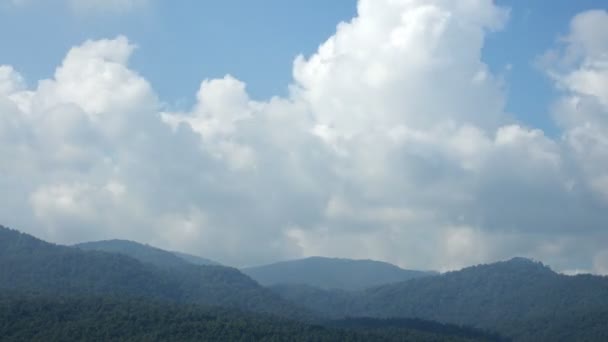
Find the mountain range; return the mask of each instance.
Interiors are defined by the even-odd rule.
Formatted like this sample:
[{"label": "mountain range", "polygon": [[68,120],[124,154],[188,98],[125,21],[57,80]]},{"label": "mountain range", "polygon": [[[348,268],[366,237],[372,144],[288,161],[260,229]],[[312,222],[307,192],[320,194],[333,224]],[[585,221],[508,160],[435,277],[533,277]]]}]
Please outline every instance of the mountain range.
[{"label": "mountain range", "polygon": [[330,317],[360,316],[381,318],[404,317],[413,317],[492,330],[521,341],[567,340],[574,341],[580,332],[593,332],[594,340],[608,340],[608,327],[603,320],[608,312],[608,277],[589,275],[566,276],[555,272],[542,263],[522,258],[514,258],[510,260],[487,265],[479,265],[439,275],[418,278],[403,282],[372,287],[359,292],[332,291],[306,286],[280,285],[272,288],[284,298]]},{"label": "mountain range", "polygon": [[260,285],[236,269],[222,266],[194,265],[168,252],[132,243],[116,242],[113,247],[126,246],[129,253],[111,253],[107,251],[80,249],[90,245],[71,247],[51,244],[14,230],[0,228],[0,290],[7,291],[16,290],[37,293],[60,294],[129,296],[142,297],[186,303],[192,303],[276,314],[291,317],[303,317],[307,313]]},{"label": "mountain range", "polygon": [[[26,234],[0,226],[0,323],[0,334],[19,340],[35,340],[44,335],[34,335],[27,327],[41,324],[58,336],[65,336],[75,326],[82,331],[106,332],[123,338],[146,339],[142,329],[147,326],[154,337],[165,336],[181,331],[185,340],[229,336],[249,340],[264,340],[267,336],[295,340],[404,340],[467,341],[512,339],[518,341],[608,341],[608,278],[594,275],[569,276],[557,273],[542,263],[523,258],[516,258],[491,264],[471,266],[458,271],[439,273],[407,270],[382,262],[314,257],[241,270],[224,266],[206,264],[206,259],[172,252],[130,241],[112,240],[65,246],[48,243]],[[168,318],[165,312],[180,318],[179,322]],[[121,326],[131,327],[124,331],[115,331]],[[59,319],[51,319],[59,311]]]}]

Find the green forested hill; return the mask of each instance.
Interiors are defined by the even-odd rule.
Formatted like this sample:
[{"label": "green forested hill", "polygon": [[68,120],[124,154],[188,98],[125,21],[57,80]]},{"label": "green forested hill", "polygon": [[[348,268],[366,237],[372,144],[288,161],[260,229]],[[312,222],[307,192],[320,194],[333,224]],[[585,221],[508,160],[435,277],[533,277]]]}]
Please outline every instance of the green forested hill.
[{"label": "green forested hill", "polygon": [[293,286],[272,287],[275,291],[285,298],[332,317],[351,316],[392,317],[415,317],[449,323],[468,325],[496,331],[519,340],[532,341],[574,341],[578,340],[603,341],[608,333],[608,325],[602,320],[608,310],[608,278],[589,275],[569,276],[558,274],[540,263],[521,258],[516,258],[508,261],[471,267],[441,275],[410,280],[405,282],[380,286],[356,293],[336,292]]},{"label": "green forested hill", "polygon": [[181,262],[170,268],[144,263],[125,255],[98,251],[84,251],[78,248],[54,245],[10,229],[0,227],[0,290],[15,290],[56,294],[111,295],[134,296],[208,305],[215,305],[296,317],[306,315],[306,313],[267,289],[262,287],[236,269],[219,266],[202,266]]},{"label": "green forested hill", "polygon": [[426,279],[417,279],[407,282],[379,287],[366,291],[358,312],[377,316],[418,317],[460,324],[470,324],[481,327],[501,327],[509,322],[523,322],[528,320],[572,312],[584,312],[608,308],[608,278],[596,276],[569,276],[558,274],[540,263],[520,258],[516,258],[508,261],[466,268],[462,270]]}]

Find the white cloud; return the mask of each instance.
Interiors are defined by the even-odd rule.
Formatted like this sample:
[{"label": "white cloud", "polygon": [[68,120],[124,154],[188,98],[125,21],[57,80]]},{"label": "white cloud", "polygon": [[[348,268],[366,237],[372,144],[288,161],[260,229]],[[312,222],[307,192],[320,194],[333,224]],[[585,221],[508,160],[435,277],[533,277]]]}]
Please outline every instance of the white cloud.
[{"label": "white cloud", "polygon": [[[500,27],[506,18],[506,12],[485,1],[476,1],[465,4],[445,1],[363,1],[359,2],[359,16],[350,22],[339,25],[336,34],[320,46],[316,54],[307,59],[301,56],[294,62],[294,77],[298,86],[294,90],[310,104],[318,124],[330,128],[336,134],[348,136],[372,129],[388,129],[402,124],[414,129],[428,129],[447,120],[462,122],[471,121],[484,127],[495,127],[502,119],[503,96],[499,86],[480,59],[485,32],[490,28]],[[438,96],[437,101],[430,101],[430,96]],[[487,77],[479,78],[480,72]],[[459,91],[455,91],[457,87],[464,87]]]},{"label": "white cloud", "polygon": [[4,65],[0,65],[0,94],[5,95],[10,95],[18,91],[22,90],[25,86],[23,77],[18,73],[10,66]]},{"label": "white cloud", "polygon": [[608,12],[600,10],[583,12],[572,19],[570,32],[564,40],[563,46],[546,54],[543,60],[543,65],[558,87],[563,91],[563,95],[555,107],[555,114],[558,124],[563,128],[563,140],[580,171],[586,175],[586,185],[598,195],[604,198],[604,203],[608,203]]},{"label": "white cloud", "polygon": [[582,96],[592,97],[604,106],[608,108],[608,58],[607,54],[608,48],[608,12],[600,10],[594,10],[579,14],[572,20],[570,34],[564,38],[565,48],[561,51],[553,51],[548,56],[559,57],[558,63],[550,66],[548,70],[550,74],[564,90]]},{"label": "white cloud", "polygon": [[540,130],[523,127],[504,112],[505,97],[500,78],[495,77],[480,58],[486,34],[503,26],[509,13],[487,1],[416,1],[360,0],[358,17],[341,25],[314,55],[295,59],[290,96],[263,101],[251,100],[244,83],[230,76],[202,82],[192,109],[185,112],[161,111],[161,104],[148,81],[127,66],[135,47],[124,37],[86,42],[70,50],[52,79],[40,81],[35,89],[25,89],[25,83],[11,67],[0,67],[0,154],[12,163],[0,164],[0,215],[5,223],[59,242],[118,237],[184,250],[238,265],[252,264],[312,254],[383,259],[408,267],[446,269],[518,255],[536,257],[563,269],[591,269],[604,241],[601,230],[606,217],[602,195],[608,186],[603,160],[608,154],[600,78],[602,73],[589,78],[571,78],[579,69],[604,63],[593,38],[575,25],[566,43],[568,52],[578,43],[576,58],[568,61],[551,68],[551,74],[565,93],[557,109],[564,132],[563,140],[553,140]]}]

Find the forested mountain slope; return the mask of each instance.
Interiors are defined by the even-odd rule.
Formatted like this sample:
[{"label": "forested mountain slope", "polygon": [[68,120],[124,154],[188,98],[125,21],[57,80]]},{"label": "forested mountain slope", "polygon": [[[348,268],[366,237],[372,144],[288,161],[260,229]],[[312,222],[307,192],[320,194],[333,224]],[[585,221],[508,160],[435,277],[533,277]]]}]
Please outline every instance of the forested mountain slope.
[{"label": "forested mountain slope", "polygon": [[51,244],[14,230],[0,227],[0,290],[15,290],[57,294],[110,295],[133,296],[207,305],[215,305],[296,317],[306,314],[287,301],[263,287],[236,269],[226,267],[193,265],[175,257],[174,264],[167,262],[164,258],[159,267],[151,263],[145,263],[126,255],[99,251],[85,251],[78,248]]},{"label": "forested mountain slope", "polygon": [[[522,258],[515,258],[511,260],[487,265],[480,265],[440,275],[415,279],[399,283],[380,286],[358,292],[328,291],[316,288],[288,285],[272,287],[282,297],[332,317],[357,316],[384,317],[415,317],[449,323],[467,325],[495,331],[525,341],[539,340],[544,341],[560,340],[563,336],[570,336],[566,340],[576,340],[573,336],[593,336],[592,341],[603,341],[599,336],[608,336],[608,325],[601,321],[608,311],[608,278],[589,275],[568,276],[556,273],[543,264]],[[577,330],[586,333],[578,335]]]}]

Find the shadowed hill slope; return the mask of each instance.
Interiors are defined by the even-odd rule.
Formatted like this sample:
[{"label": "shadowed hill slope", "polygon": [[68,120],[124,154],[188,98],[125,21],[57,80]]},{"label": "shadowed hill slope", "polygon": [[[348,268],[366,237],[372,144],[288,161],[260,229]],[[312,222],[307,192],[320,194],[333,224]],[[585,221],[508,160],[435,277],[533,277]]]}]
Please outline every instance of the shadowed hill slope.
[{"label": "shadowed hill slope", "polygon": [[59,294],[116,295],[159,299],[177,302],[229,307],[252,311],[270,313],[292,317],[299,317],[307,314],[260,285],[236,269],[220,266],[207,266],[193,265],[178,258],[166,259],[161,250],[155,251],[154,257],[146,255],[145,259],[154,263],[144,262],[123,254],[98,251],[87,251],[77,248],[51,244],[14,230],[0,227],[0,290],[16,290],[40,293]]}]

